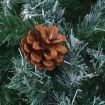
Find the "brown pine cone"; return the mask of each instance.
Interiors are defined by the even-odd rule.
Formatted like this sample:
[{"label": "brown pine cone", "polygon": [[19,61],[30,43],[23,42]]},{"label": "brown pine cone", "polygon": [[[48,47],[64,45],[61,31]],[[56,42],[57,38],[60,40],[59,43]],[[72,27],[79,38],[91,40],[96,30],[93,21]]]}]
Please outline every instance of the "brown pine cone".
[{"label": "brown pine cone", "polygon": [[33,64],[38,68],[43,68],[47,70],[53,70],[57,64],[61,63],[62,61],[63,63],[64,58],[64,54],[68,53],[67,52],[67,49],[64,45],[63,47],[63,42],[67,41],[67,40],[64,35],[59,34],[59,31],[57,27],[56,26],[52,26],[48,27],[41,25],[36,25],[34,29],[34,30],[29,31],[28,35],[23,38],[22,38],[21,42],[22,50],[24,54],[27,58],[31,64]]}]

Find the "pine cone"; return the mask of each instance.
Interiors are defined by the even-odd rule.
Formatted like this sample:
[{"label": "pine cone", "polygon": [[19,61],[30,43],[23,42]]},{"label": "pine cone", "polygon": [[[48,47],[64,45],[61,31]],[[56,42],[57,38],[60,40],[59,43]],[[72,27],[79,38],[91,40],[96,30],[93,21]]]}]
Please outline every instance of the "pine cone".
[{"label": "pine cone", "polygon": [[41,25],[36,25],[34,29],[34,30],[29,31],[28,35],[23,38],[22,38],[21,42],[22,50],[24,54],[27,58],[31,64],[33,64],[38,68],[43,68],[47,70],[53,70],[57,64],[61,63],[62,61],[63,63],[64,58],[64,54],[68,53],[67,52],[67,49],[64,45],[63,47],[63,42],[67,41],[67,39],[62,35],[58,33],[59,31],[57,27],[56,26],[52,26],[48,27]]}]

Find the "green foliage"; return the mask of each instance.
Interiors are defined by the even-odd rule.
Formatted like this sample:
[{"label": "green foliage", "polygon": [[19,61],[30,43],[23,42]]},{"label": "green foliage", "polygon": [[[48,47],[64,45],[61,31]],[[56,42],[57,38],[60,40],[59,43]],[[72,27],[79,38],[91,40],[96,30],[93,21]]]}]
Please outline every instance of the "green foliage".
[{"label": "green foliage", "polygon": [[67,22],[72,22],[74,26],[75,25],[78,23],[79,19],[82,20],[84,16],[88,13],[89,13],[90,9],[92,4],[96,2],[96,0],[84,0],[86,1],[82,0],[59,0],[61,4],[62,7],[66,9],[65,10],[64,17],[65,17]]},{"label": "green foliage", "polygon": [[23,7],[21,7],[22,10],[20,14],[17,13],[16,8],[14,5],[15,2],[17,3],[19,3],[15,1],[14,2],[13,1],[10,5],[8,4],[7,6],[7,2],[3,2],[3,10],[0,14],[0,40],[1,44],[6,43],[4,42],[9,42],[6,44],[14,46],[15,45],[19,44],[20,39],[25,35],[27,34],[30,29],[34,28],[34,25],[38,23],[46,24],[49,25],[54,23],[57,22],[59,23],[61,21],[62,13],[63,15],[63,10],[58,7],[58,1],[55,2],[55,0],[50,1],[48,0],[39,1],[39,0],[34,1],[30,2],[27,0],[23,2],[19,2],[21,4],[24,4]]},{"label": "green foliage", "polygon": [[8,48],[3,45],[3,46],[0,47],[1,51],[0,49],[0,105],[23,105],[23,102],[21,98],[19,98],[19,97],[16,93],[16,92],[12,90],[8,90],[8,88],[6,86],[10,81],[9,77],[10,78],[14,75],[12,74],[13,70],[12,65],[13,67],[13,65],[11,61],[13,56],[15,56],[15,58],[18,54],[18,52],[16,48]]},{"label": "green foliage", "polygon": [[44,73],[39,74],[41,73],[40,72],[38,73],[32,70],[32,69],[28,63],[27,65],[27,61],[23,59],[19,60],[21,59],[14,59],[14,66],[16,70],[15,72],[16,72],[14,77],[12,79],[10,83],[9,89],[10,88],[15,89],[19,91],[19,94],[24,94],[28,97],[30,104],[31,105],[38,105],[42,103],[44,104],[45,101],[46,103],[46,98],[48,94],[50,94],[52,86],[51,83],[51,78],[49,77]]},{"label": "green foliage", "polygon": [[[15,16],[11,13],[8,15],[7,16],[3,15],[5,13],[1,13],[0,18],[0,30],[1,28],[0,33],[0,40],[1,44],[6,43],[9,45],[13,46],[19,44],[19,42],[22,37],[30,28],[31,26],[32,28],[32,23],[31,25],[30,21],[26,21],[26,22],[21,21],[21,20],[22,19],[17,16]],[[28,23],[28,27],[27,25]]]},{"label": "green foliage", "polygon": [[2,1],[0,1],[0,13],[2,9]]},{"label": "green foliage", "polygon": [[[73,26],[65,22],[65,20],[62,16],[64,11],[60,6],[59,2],[56,0],[30,0],[32,1],[26,0],[23,1],[19,0],[4,0],[0,2],[0,62],[0,105],[24,105],[22,104],[29,105],[105,105],[105,93],[104,89],[105,79],[105,55],[103,50],[104,48],[104,43],[105,39],[104,34],[104,16],[105,0],[99,0],[96,5],[92,7],[91,12],[85,16],[83,21],[79,23],[77,27],[75,27],[77,33],[74,35],[72,28],[76,25],[79,16],[84,16],[89,9],[91,4],[90,0],[84,2],[79,0],[75,1],[69,0],[64,0],[66,1],[59,0],[63,6],[66,6],[65,11],[65,15],[68,19],[68,7],[71,10],[70,15],[70,22],[73,22]],[[19,43],[21,38],[28,33],[29,30],[33,28],[35,24],[43,24],[48,26],[53,24],[59,26],[60,32],[66,36],[68,40],[66,44],[64,45],[68,47],[68,52],[66,56],[65,55],[65,60],[52,71],[38,70],[28,63],[21,52],[19,48]],[[85,5],[84,3],[88,2],[88,5]],[[80,13],[82,9],[84,13]],[[78,39],[74,36],[77,35]],[[89,8],[85,7],[88,6]]]},{"label": "green foliage", "polygon": [[[15,94],[16,92],[11,91],[13,90],[8,90],[6,86],[10,80],[9,79],[10,77],[14,75],[13,72],[15,68],[13,68],[12,59],[15,55],[15,59],[19,54],[17,52],[19,45],[20,40],[23,36],[27,34],[30,29],[34,28],[34,25],[39,23],[48,24],[52,24],[53,22],[54,21],[50,19],[52,18],[52,19],[56,17],[55,14],[55,12],[57,16],[58,14],[55,10],[57,7],[60,14],[61,12],[59,11],[61,11],[58,7],[58,2],[52,1],[47,2],[46,0],[42,1],[34,1],[33,4],[27,0],[28,1],[20,2],[14,0],[13,2],[12,0],[8,1],[4,0],[1,4],[0,21],[0,45],[2,49],[0,53],[0,85],[1,83],[0,91],[1,95],[0,100],[0,105],[14,105],[15,102],[18,105],[24,104],[23,101],[26,100],[25,103],[29,100],[28,102],[29,102],[36,105],[37,104],[42,103],[43,100],[45,100],[45,98],[50,98],[45,96],[47,94],[43,92],[45,91],[47,87],[47,82],[45,86],[45,82],[47,78],[45,78],[45,75],[41,76],[40,78],[37,75],[34,75],[34,72],[29,72],[27,73],[32,73],[32,75],[33,81],[35,78],[38,80],[37,85],[34,84],[35,81],[32,82],[31,80],[29,85],[33,85],[34,86],[31,91],[30,88],[25,86],[23,89],[23,85],[20,84],[20,87],[17,86],[19,85],[13,86],[20,89],[25,90],[20,92],[24,93],[22,95],[23,97],[19,96]],[[20,81],[22,80],[21,75],[15,75],[14,78],[14,83],[15,81],[20,83]],[[18,4],[21,4],[22,8],[18,8],[20,12],[17,11]],[[25,13],[27,13],[28,10],[28,16],[30,16],[26,18],[24,14]],[[24,99],[24,94],[27,96],[28,95],[28,98],[30,99]],[[44,80],[44,82],[39,82],[38,78]],[[26,8],[28,4],[30,8]],[[24,77],[26,78],[29,79],[29,76]],[[46,93],[48,94],[50,95],[49,91]],[[17,80],[17,78],[21,78],[21,79]],[[44,12],[44,8],[46,7],[45,11]],[[24,75],[22,72],[22,78],[23,76]],[[36,14],[31,16],[31,14]],[[60,18],[58,17],[63,16],[61,15],[57,17]],[[52,5],[52,9],[50,9],[51,7]],[[49,18],[48,15],[45,14],[49,14]],[[29,96],[28,94],[30,93],[30,95]],[[37,5],[36,6],[36,7],[33,6]],[[27,10],[27,11],[24,10],[28,9]],[[33,89],[37,88],[36,89],[36,90]],[[32,10],[34,9],[35,11]],[[31,12],[30,10],[31,8]],[[48,19],[48,23],[47,21]],[[17,61],[16,63],[18,63]],[[26,93],[27,90],[27,94]],[[37,94],[37,98],[36,96]],[[35,99],[36,97],[36,101]],[[13,100],[14,98],[14,102]],[[38,9],[39,8],[41,9]]]},{"label": "green foliage", "polygon": [[[19,98],[19,96],[16,94],[16,91],[9,90],[8,88],[6,88],[5,86],[3,86],[2,85],[0,86],[0,105],[23,105],[23,104],[26,105],[26,103],[24,102],[24,99],[21,99],[21,97]],[[23,98],[23,97],[22,98]]]},{"label": "green foliage", "polygon": [[[104,29],[105,27],[104,22],[105,22],[104,18],[105,14],[104,15],[105,7],[104,9],[105,5],[105,4],[104,0],[100,0],[95,3],[97,1],[95,0],[84,0],[86,1],[80,0],[68,0],[62,1],[64,0],[59,0],[62,5],[61,6],[66,9],[65,10],[64,17],[67,19],[65,20],[73,23],[73,26],[76,31],[77,30],[75,33],[77,35],[78,39],[83,40],[85,40],[83,41],[89,44],[87,45],[91,48],[95,48],[98,49],[99,43],[102,43],[102,47],[104,50],[105,53],[105,38],[104,33],[105,33]],[[91,5],[93,5],[94,3],[94,6]]]},{"label": "green foliage", "polygon": [[99,44],[100,43],[102,43],[102,47],[105,51],[105,34],[104,36],[105,32],[104,30],[105,26],[104,24],[105,18],[104,20],[105,14],[104,15],[105,7],[105,1],[103,0],[99,1],[101,0],[97,1],[96,5],[93,6],[90,12],[90,13],[85,16],[83,21],[77,25],[77,32],[79,39],[83,40],[87,43],[89,43],[89,46],[93,48],[97,48],[98,50]]}]

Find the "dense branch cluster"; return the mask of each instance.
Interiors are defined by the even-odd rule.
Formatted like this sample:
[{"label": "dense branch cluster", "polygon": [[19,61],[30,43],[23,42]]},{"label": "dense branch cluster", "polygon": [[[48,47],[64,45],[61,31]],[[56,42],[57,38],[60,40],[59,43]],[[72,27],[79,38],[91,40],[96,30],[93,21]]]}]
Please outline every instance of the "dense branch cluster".
[{"label": "dense branch cluster", "polygon": [[[76,26],[65,22],[65,18],[63,17],[64,9],[61,8],[58,0],[23,0],[25,1],[17,0],[1,0],[0,3],[0,105],[53,105],[105,105],[105,46],[105,24],[104,26],[105,18],[105,13],[104,15],[105,7],[105,0],[98,0],[96,4],[92,8],[90,12],[85,16],[83,21]],[[37,68],[42,68],[45,70],[40,70]]]}]

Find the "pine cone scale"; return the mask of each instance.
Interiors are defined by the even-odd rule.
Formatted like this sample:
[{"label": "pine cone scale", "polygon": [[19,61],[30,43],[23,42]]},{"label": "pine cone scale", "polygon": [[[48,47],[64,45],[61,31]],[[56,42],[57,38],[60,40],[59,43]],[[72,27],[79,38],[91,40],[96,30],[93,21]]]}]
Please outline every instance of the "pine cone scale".
[{"label": "pine cone scale", "polygon": [[67,41],[67,40],[63,35],[59,34],[56,39],[57,40],[55,40],[51,43],[55,44],[53,43],[57,44],[55,43],[61,43]]},{"label": "pine cone scale", "polygon": [[42,49],[38,42],[34,42],[32,48],[36,50],[41,50]]},{"label": "pine cone scale", "polygon": [[27,37],[24,37],[21,41],[21,45],[24,45],[27,41]]},{"label": "pine cone scale", "polygon": [[31,60],[37,62],[38,64],[41,60],[43,58],[39,55],[35,53],[32,53],[31,56]]},{"label": "pine cone scale", "polygon": [[59,31],[57,27],[55,26],[50,26],[49,29],[49,40],[53,40],[56,39],[58,35],[58,31]]},{"label": "pine cone scale", "polygon": [[45,60],[47,61],[43,61],[43,63],[46,67],[50,67],[54,66],[54,62],[51,60]]},{"label": "pine cone scale", "polygon": [[52,58],[50,53],[44,53],[44,57],[48,60],[51,60]]},{"label": "pine cone scale", "polygon": [[64,54],[67,52],[67,48],[63,46],[61,45],[63,44],[59,44],[55,45],[55,48],[57,52]]},{"label": "pine cone scale", "polygon": [[55,49],[51,48],[49,49],[50,51],[52,59],[53,57],[54,59],[57,55],[57,51]]},{"label": "pine cone scale", "polygon": [[54,60],[58,63],[63,62],[64,58],[62,55],[61,56],[57,56]]},{"label": "pine cone scale", "polygon": [[33,44],[35,40],[33,37],[34,36],[29,36],[28,34],[27,38],[27,42],[30,44]]},{"label": "pine cone scale", "polygon": [[35,28],[35,29],[39,31],[41,36],[45,42],[47,36],[46,35],[46,30],[45,26],[40,25],[36,25]]},{"label": "pine cone scale", "polygon": [[24,44],[24,50],[28,53],[32,52],[31,51],[29,46],[26,42],[26,44]]}]

